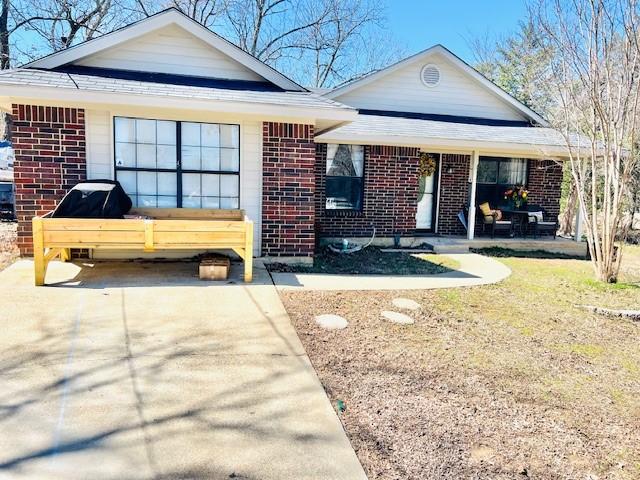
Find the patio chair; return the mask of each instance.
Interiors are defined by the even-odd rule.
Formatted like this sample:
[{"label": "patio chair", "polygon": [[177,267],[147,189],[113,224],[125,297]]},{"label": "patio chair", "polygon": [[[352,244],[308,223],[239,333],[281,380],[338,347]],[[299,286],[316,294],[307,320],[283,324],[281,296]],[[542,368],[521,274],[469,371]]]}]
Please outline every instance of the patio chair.
[{"label": "patio chair", "polygon": [[501,214],[498,210],[494,210],[490,208],[489,204],[486,202],[478,206],[477,211],[481,221],[482,228],[482,232],[484,235],[489,228],[490,230],[491,238],[495,238],[495,232],[507,232],[508,237],[513,234],[513,219],[502,219]]},{"label": "patio chair", "polygon": [[534,238],[537,238],[539,234],[549,233],[552,234],[554,239],[556,238],[559,225],[557,217],[554,219],[551,218],[544,207],[536,205],[528,205],[527,207],[528,213],[528,220],[529,226],[533,233]]}]

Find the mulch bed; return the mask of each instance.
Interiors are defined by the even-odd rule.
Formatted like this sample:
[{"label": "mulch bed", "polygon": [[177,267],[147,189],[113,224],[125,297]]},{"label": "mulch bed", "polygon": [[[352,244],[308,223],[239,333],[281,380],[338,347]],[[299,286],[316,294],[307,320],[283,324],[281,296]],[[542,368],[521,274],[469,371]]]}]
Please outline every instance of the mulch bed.
[{"label": "mulch bed", "polygon": [[17,236],[17,222],[4,222],[0,222],[0,270],[2,270],[15,261],[19,256],[19,251],[16,244]]}]

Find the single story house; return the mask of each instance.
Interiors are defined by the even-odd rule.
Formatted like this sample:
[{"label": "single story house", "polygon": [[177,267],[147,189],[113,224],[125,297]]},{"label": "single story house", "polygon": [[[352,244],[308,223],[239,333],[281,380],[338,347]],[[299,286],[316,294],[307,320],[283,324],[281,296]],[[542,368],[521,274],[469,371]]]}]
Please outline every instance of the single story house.
[{"label": "single story house", "polygon": [[527,185],[530,202],[541,205],[552,215],[558,215],[562,169],[556,160],[566,157],[563,138],[538,114],[509,95],[439,44],[385,69],[323,94],[308,90],[173,8],[131,25],[0,74],[0,107],[13,116],[12,138],[15,154],[16,208],[19,221],[19,248],[24,255],[31,254],[31,217],[53,209],[67,189],[82,179],[116,178],[139,207],[243,208],[254,222],[255,256],[310,258],[320,237],[368,237],[374,226],[379,237],[389,238],[427,233],[474,236],[474,221],[466,231],[457,215],[463,205],[470,206],[470,218],[480,201],[498,202],[508,186]]}]

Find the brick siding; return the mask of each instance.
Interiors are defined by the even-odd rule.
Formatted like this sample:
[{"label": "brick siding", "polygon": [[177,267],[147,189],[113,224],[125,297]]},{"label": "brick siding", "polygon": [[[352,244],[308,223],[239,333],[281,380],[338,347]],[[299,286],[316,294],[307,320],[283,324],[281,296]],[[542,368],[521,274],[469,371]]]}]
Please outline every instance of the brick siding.
[{"label": "brick siding", "polygon": [[15,157],[14,170],[16,197],[16,210],[18,221],[18,246],[22,255],[33,255],[31,220],[33,216],[39,215],[54,209],[67,190],[80,181],[86,179],[85,128],[84,109],[64,108],[13,104],[12,109],[12,138]]},{"label": "brick siding", "polygon": [[469,175],[471,156],[462,154],[442,154],[441,162],[442,162],[440,185],[440,197],[439,210],[438,233],[445,235],[466,235],[466,231],[456,216],[463,206],[468,206],[469,198]]},{"label": "brick siding", "polygon": [[532,205],[539,205],[546,209],[549,216],[556,220],[560,212],[560,206],[561,186],[563,175],[562,165],[556,162],[549,160],[529,160],[528,167],[528,183],[527,188],[529,191],[528,203]]},{"label": "brick siding", "polygon": [[334,210],[325,210],[326,196],[325,186],[327,146],[319,143],[316,147],[316,184],[318,191],[316,198],[316,223],[320,235],[327,237],[340,236],[355,237],[371,235],[372,227],[376,227],[376,235],[390,236],[396,233],[403,235],[411,234],[415,231],[418,188],[418,180],[417,173],[419,161],[419,149],[407,147],[373,146],[365,146],[364,181],[364,194],[362,210],[358,212]]},{"label": "brick siding", "polygon": [[315,190],[314,168],[315,158],[314,125],[278,123],[264,122],[263,127],[263,183],[262,206],[262,253],[268,256],[292,256],[305,257],[312,256],[315,248],[315,215],[314,200]]}]

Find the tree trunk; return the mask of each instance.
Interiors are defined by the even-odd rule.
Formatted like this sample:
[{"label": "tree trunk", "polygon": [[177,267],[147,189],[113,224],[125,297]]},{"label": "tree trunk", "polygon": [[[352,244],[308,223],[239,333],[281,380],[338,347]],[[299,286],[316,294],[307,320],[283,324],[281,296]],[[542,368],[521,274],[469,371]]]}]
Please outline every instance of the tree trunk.
[{"label": "tree trunk", "polygon": [[570,188],[567,197],[567,202],[560,219],[560,229],[559,227],[560,234],[571,236],[572,234],[575,221],[575,216],[577,212],[577,189],[574,181],[571,181]]},{"label": "tree trunk", "polygon": [[0,17],[0,69],[2,70],[10,68],[10,49],[8,25],[9,7],[9,0],[1,0]]}]

